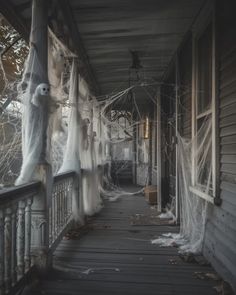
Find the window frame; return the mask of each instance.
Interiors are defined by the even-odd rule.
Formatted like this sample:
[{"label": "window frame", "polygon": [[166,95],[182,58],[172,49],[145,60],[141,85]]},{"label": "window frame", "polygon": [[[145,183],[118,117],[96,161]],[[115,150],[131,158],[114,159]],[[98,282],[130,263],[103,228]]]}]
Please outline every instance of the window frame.
[{"label": "window frame", "polygon": [[[197,161],[195,156],[196,146],[195,140],[193,140],[192,158],[192,184],[190,187],[190,191],[200,197],[211,203],[214,203],[214,199],[216,196],[217,189],[216,184],[217,177],[216,176],[216,163],[217,159],[216,154],[216,41],[215,18],[215,9],[214,4],[210,1],[203,11],[202,11],[193,27],[192,35],[193,41],[193,50],[192,85],[192,140],[196,136],[197,132],[197,126],[198,120],[207,116],[207,115],[211,115],[212,125],[211,137],[212,139],[212,151],[211,155],[212,163],[212,192],[208,194],[201,191],[197,184]],[[211,107],[201,113],[198,113],[198,74],[199,76],[198,67],[198,41],[207,29],[210,24],[212,25],[212,50],[211,77],[212,81],[211,85],[212,89],[211,90],[212,95],[211,103]]]}]

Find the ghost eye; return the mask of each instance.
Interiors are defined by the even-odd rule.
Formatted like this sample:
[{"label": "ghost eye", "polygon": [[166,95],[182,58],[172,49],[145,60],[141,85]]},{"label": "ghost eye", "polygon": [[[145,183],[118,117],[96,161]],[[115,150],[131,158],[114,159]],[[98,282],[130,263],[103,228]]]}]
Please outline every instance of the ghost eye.
[{"label": "ghost eye", "polygon": [[46,89],[47,88],[43,88],[44,92]]}]

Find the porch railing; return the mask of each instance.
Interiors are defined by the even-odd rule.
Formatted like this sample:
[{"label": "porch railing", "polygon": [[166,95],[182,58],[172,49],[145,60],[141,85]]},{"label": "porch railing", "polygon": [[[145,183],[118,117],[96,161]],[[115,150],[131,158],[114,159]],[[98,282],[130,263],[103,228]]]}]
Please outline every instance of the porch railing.
[{"label": "porch railing", "polygon": [[[76,174],[70,170],[70,172],[61,174],[54,177],[51,197],[45,203],[45,208],[37,208],[40,199],[44,198],[41,182],[35,182],[17,187],[4,191],[0,192],[0,295],[5,295],[22,280],[25,275],[35,266],[37,253],[37,249],[42,249],[43,236],[46,228],[47,237],[46,238],[47,243],[43,247],[46,253],[51,253],[62,238],[65,231],[72,221],[72,198]],[[45,214],[46,218],[42,218],[42,213],[43,209]]]},{"label": "porch railing", "polygon": [[36,182],[30,184],[24,185],[20,187],[11,189],[4,192],[0,193],[0,294],[7,294],[13,285],[14,286],[18,282],[31,267],[31,208],[34,197],[38,192],[40,188],[40,182]]},{"label": "porch railing", "polygon": [[76,176],[75,172],[71,171],[71,172],[62,173],[54,177],[54,180],[52,194],[51,206],[49,209],[49,245],[53,250],[61,239],[65,231],[70,224],[72,220],[72,198],[73,192],[75,188],[75,181],[76,183],[75,176]]}]

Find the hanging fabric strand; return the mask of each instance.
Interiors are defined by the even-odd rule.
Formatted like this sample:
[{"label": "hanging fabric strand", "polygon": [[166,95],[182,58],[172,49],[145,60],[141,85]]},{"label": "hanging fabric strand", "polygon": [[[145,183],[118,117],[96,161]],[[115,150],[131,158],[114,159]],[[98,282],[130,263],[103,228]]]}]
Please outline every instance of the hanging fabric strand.
[{"label": "hanging fabric strand", "polygon": [[73,185],[73,190],[72,205],[74,220],[82,222],[83,218],[83,209],[82,200],[78,198],[82,195],[79,192],[80,167],[80,158],[79,154],[80,150],[79,151],[80,143],[79,145],[80,127],[80,116],[78,108],[79,91],[78,78],[78,67],[77,63],[75,59],[73,59],[71,70],[70,84],[69,99],[69,103],[74,106],[70,110],[68,125],[68,131],[69,129],[62,166],[59,171],[59,173],[65,172],[71,170],[76,171],[76,178]]},{"label": "hanging fabric strand", "polygon": [[[17,185],[29,182],[34,176],[36,166],[39,162],[43,162],[47,161],[47,138],[46,138],[48,119],[48,103],[50,99],[50,87],[48,83],[47,70],[47,17],[44,13],[44,5],[37,6],[37,2],[34,0],[32,10],[32,20],[30,40],[30,48],[23,75],[22,80],[18,87],[18,94],[21,101],[23,110],[22,117],[22,153],[23,161],[19,177],[17,179],[15,184]],[[36,17],[38,13],[43,17]]]}]

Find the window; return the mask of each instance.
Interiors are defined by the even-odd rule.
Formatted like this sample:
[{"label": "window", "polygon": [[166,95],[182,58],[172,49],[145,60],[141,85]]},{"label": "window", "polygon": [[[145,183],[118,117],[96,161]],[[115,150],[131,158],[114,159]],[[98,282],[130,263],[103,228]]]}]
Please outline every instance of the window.
[{"label": "window", "polygon": [[202,34],[198,39],[196,43],[197,49],[197,78],[197,115],[200,115],[209,110],[211,106],[212,94],[212,23],[210,23]]},{"label": "window", "polygon": [[210,21],[194,34],[194,71],[193,104],[193,147],[192,152],[193,174],[192,181],[194,192],[201,197],[213,202],[213,198],[215,195],[215,142],[215,87],[215,46],[214,25],[211,16]]},{"label": "window", "polygon": [[130,112],[126,111],[111,110],[111,121],[115,123],[111,125],[111,134],[113,139],[122,139],[131,140],[133,135],[132,130],[132,115]]}]

